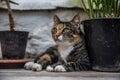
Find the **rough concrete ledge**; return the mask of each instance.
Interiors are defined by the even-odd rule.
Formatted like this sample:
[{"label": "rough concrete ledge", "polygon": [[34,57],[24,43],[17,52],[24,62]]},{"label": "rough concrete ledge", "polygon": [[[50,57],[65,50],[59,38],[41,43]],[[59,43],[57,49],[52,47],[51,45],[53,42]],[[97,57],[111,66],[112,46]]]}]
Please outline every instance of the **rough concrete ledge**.
[{"label": "rough concrete ledge", "polygon": [[88,71],[73,72],[45,72],[47,71],[35,72],[31,71],[22,69],[0,69],[0,76],[51,76],[55,77],[59,76],[72,77],[120,77],[120,73],[108,72],[102,72]]},{"label": "rough concrete ledge", "polygon": [[89,71],[73,72],[63,72],[65,73],[61,72],[48,72],[44,71],[38,72],[34,72],[21,69],[0,69],[0,80],[34,80],[32,79],[37,80],[120,80],[120,73],[114,73],[110,72],[112,73],[106,72],[101,72]]}]

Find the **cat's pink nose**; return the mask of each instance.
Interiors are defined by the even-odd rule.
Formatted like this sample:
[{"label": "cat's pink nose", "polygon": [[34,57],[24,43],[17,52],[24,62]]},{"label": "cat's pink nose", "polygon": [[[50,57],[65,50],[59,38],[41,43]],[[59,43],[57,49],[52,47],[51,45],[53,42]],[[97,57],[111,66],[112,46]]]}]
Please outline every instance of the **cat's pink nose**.
[{"label": "cat's pink nose", "polygon": [[54,36],[59,37],[61,35],[56,35]]},{"label": "cat's pink nose", "polygon": [[58,33],[54,35],[56,36],[57,37],[58,37],[62,34]]}]

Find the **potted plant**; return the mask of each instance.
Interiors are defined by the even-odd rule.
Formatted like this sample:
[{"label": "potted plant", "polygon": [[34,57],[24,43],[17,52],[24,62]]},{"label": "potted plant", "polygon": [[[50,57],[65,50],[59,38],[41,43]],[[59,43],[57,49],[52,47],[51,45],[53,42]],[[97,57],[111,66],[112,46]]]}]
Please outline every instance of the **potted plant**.
[{"label": "potted plant", "polygon": [[120,4],[119,0],[87,0],[88,5],[87,6],[85,0],[81,0],[81,2],[83,6],[85,11],[89,17],[91,19],[85,20],[82,23],[84,27],[85,35],[86,45],[90,58],[92,66],[92,69],[98,71],[120,71],[120,17]]},{"label": "potted plant", "polygon": [[28,32],[24,31],[15,31],[15,25],[13,15],[9,2],[11,2],[15,4],[18,4],[14,2],[13,2],[10,0],[2,0],[6,2],[8,10],[9,21],[10,25],[10,31],[0,31],[0,35],[1,47],[3,59],[7,59],[5,58],[10,59],[23,59],[25,54],[26,45],[28,36]]}]

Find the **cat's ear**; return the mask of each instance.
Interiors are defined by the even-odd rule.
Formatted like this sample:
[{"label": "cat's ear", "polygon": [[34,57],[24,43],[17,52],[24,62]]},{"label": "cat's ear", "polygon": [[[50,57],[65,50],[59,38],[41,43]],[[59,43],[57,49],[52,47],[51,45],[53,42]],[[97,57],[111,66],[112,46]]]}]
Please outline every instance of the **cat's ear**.
[{"label": "cat's ear", "polygon": [[80,17],[78,13],[77,15],[75,15],[71,21],[71,22],[78,31],[80,28]]},{"label": "cat's ear", "polygon": [[56,15],[54,15],[54,22],[55,24],[60,23],[60,20],[58,16]]},{"label": "cat's ear", "polygon": [[80,25],[81,21],[80,20],[80,15],[78,14],[76,15],[75,15],[71,21],[74,25],[74,26],[77,30],[79,33],[79,34],[83,35],[83,30]]},{"label": "cat's ear", "polygon": [[80,15],[78,14],[74,16],[71,22],[77,25],[78,24],[80,24]]}]

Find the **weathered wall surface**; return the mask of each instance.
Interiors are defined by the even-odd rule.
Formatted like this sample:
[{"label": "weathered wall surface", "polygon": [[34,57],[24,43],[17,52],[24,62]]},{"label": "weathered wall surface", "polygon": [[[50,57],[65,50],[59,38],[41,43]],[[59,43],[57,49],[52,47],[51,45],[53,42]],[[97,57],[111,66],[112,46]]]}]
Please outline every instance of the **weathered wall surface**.
[{"label": "weathered wall surface", "polygon": [[[13,1],[19,4],[20,5],[17,5],[11,4],[11,8],[15,10],[38,10],[43,9],[41,10],[50,9],[56,9],[57,7],[61,7],[70,8],[77,7],[82,8],[80,0],[28,0],[30,1],[26,0],[11,0]],[[6,8],[6,3],[2,0],[0,0],[0,7],[5,8]]]},{"label": "weathered wall surface", "polygon": [[[30,33],[29,32],[29,37],[30,39],[28,41],[26,52],[32,53],[33,54],[40,53],[47,49],[49,47],[55,44],[51,36],[51,29],[53,25],[53,17],[56,13],[60,18],[61,20],[68,21],[72,19],[74,15],[76,15],[79,11],[81,18],[81,20],[85,19],[86,17],[84,12],[80,9],[57,9],[55,10],[45,10],[29,11],[14,11],[14,18],[16,26],[16,30],[23,31],[29,31]],[[7,30],[9,30],[9,23],[8,16],[6,11],[0,10],[0,31]]]}]

